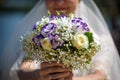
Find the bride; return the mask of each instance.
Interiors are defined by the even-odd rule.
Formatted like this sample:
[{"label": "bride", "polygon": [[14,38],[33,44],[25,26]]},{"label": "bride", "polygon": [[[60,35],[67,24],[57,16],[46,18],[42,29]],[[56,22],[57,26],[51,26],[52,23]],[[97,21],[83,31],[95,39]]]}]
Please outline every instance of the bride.
[{"label": "bride", "polygon": [[[15,33],[13,37],[11,38],[10,42],[13,46],[9,52],[9,54],[12,54],[12,57],[8,57],[10,58],[9,64],[11,65],[13,64],[10,71],[10,76],[11,80],[50,80],[54,79],[61,80],[103,80],[107,79],[110,80],[120,80],[119,73],[120,75],[120,68],[119,70],[120,65],[118,53],[112,39],[106,24],[100,12],[95,4],[93,0],[40,0],[36,5],[21,22],[17,28]],[[60,14],[64,14],[68,15],[69,13],[73,13],[75,17],[82,17],[89,25],[93,30],[99,37],[101,45],[101,51],[94,56],[92,62],[95,63],[95,67],[89,71],[86,71],[82,72],[78,69],[79,70],[72,71],[66,68],[62,68],[63,64],[59,64],[55,62],[50,63],[44,62],[42,63],[39,61],[24,62],[23,60],[24,56],[24,52],[21,49],[21,45],[19,41],[19,37],[25,33],[25,32],[30,30],[31,26],[33,26],[37,20],[38,21],[41,17],[46,16],[47,16],[47,13],[48,9],[51,13],[51,15],[55,15],[57,10],[58,12],[59,10]],[[11,46],[9,46],[5,49],[7,49]]]}]

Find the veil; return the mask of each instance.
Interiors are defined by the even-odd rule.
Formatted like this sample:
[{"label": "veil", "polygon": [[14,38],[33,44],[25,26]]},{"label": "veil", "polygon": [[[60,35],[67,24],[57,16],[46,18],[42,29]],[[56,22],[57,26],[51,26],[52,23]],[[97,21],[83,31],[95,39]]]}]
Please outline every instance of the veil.
[{"label": "veil", "polygon": [[[76,10],[75,15],[77,17],[82,17],[89,25],[97,35],[100,39],[101,45],[101,50],[98,54],[94,56],[93,61],[97,63],[95,69],[93,70],[99,69],[105,72],[109,80],[120,80],[119,73],[120,75],[120,68],[119,70],[120,64],[120,62],[118,53],[114,44],[112,38],[108,29],[107,25],[104,20],[103,17],[100,12],[93,0],[81,0]],[[35,6],[23,19],[18,25],[15,30],[14,34],[11,37],[6,46],[4,50],[4,52],[1,57],[2,63],[1,62],[3,69],[2,78],[3,80],[7,80],[10,79],[8,72],[9,73],[10,71],[10,76],[14,76],[15,77],[11,79],[13,80],[17,80],[16,70],[19,70],[20,65],[22,60],[23,60],[24,54],[24,53],[22,50],[22,46],[20,42],[20,36],[24,34],[31,29],[31,28],[36,22],[37,21],[43,17],[43,16],[47,16],[47,10],[45,5],[44,0],[40,0]]]}]

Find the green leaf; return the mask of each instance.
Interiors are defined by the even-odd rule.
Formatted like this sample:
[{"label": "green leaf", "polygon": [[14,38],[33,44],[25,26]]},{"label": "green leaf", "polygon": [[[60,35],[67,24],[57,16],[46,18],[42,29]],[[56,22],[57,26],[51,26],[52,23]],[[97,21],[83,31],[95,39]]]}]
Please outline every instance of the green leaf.
[{"label": "green leaf", "polygon": [[60,17],[60,12],[58,11],[56,11],[58,17],[59,15]]},{"label": "green leaf", "polygon": [[52,15],[51,14],[49,10],[48,12],[48,16]]},{"label": "green leaf", "polygon": [[42,25],[38,25],[37,30],[40,31],[42,27]]},{"label": "green leaf", "polygon": [[89,43],[94,42],[93,35],[91,32],[87,32],[84,34],[88,37]]}]

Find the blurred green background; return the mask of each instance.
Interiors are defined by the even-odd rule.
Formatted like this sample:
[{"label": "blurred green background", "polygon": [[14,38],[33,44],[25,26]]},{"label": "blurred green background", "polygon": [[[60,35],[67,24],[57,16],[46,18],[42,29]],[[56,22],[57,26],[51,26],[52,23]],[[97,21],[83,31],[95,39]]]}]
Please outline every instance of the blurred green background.
[{"label": "blurred green background", "polygon": [[[3,54],[2,51],[4,47],[4,46],[9,38],[12,34],[15,28],[17,23],[26,15],[39,0],[0,0],[0,55]],[[120,52],[120,35],[119,37],[120,33],[120,0],[94,0],[100,9],[109,27],[109,29],[111,33],[116,45],[119,52]],[[0,69],[2,69],[1,66],[0,67]],[[3,64],[0,64],[0,66],[1,65]],[[1,75],[1,70],[0,73]]]}]

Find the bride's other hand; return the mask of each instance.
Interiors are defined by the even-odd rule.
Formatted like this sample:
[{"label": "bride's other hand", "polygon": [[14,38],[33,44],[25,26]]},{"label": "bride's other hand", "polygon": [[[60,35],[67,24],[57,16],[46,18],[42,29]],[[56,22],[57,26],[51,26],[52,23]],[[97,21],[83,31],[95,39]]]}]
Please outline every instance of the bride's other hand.
[{"label": "bride's other hand", "polygon": [[57,80],[55,79],[60,80],[72,80],[73,74],[72,75],[72,70],[68,68],[64,68],[63,65],[63,64],[55,62],[47,63],[49,62],[43,62],[41,65],[41,71],[40,72],[41,80],[49,80],[53,79]]},{"label": "bride's other hand", "polygon": [[106,77],[104,73],[98,70],[97,70],[92,74],[87,75],[80,77],[73,77],[73,80],[106,80]]}]

